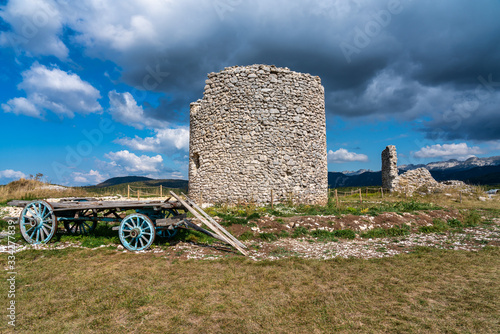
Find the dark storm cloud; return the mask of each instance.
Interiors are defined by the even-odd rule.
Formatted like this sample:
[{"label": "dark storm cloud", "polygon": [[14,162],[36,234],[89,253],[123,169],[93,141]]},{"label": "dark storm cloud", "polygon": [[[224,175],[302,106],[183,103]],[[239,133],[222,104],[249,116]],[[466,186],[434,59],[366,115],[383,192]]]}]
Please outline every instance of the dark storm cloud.
[{"label": "dark storm cloud", "polygon": [[[410,120],[424,116],[433,119],[424,130],[430,137],[436,128],[444,132],[447,138],[500,139],[500,128],[493,122],[489,131],[483,131],[479,124],[499,114],[497,109],[479,106],[474,118],[479,126],[473,126],[474,122],[463,122],[456,130],[442,122],[442,115],[454,107],[457,98],[473,90],[478,83],[477,77],[481,75],[500,79],[500,5],[496,1],[469,2],[445,1],[437,3],[429,1],[377,1],[358,6],[352,3],[332,14],[337,5],[324,3],[322,9],[313,3],[301,6],[284,5],[282,16],[263,12],[267,7],[262,8],[258,15],[247,14],[255,9],[243,4],[227,15],[225,21],[215,21],[209,31],[199,34],[198,39],[177,44],[164,50],[167,61],[161,65],[171,75],[157,88],[177,98],[162,103],[155,117],[168,117],[168,112],[187,112],[189,103],[201,97],[207,72],[222,70],[226,66],[266,63],[320,76],[324,87],[328,114],[351,118],[364,116],[383,117],[394,117],[401,120]],[[140,69],[131,73],[125,68],[124,78],[131,84],[140,84],[146,72]],[[345,45],[356,49],[346,55]],[[389,9],[391,4],[397,8],[392,15]],[[381,22],[378,31],[375,22]]]},{"label": "dark storm cloud", "polygon": [[496,140],[500,138],[500,82],[498,82],[498,91],[488,91],[485,86],[463,96],[458,96],[455,103],[452,108],[437,116],[433,120],[426,123],[426,127],[422,129],[428,138],[435,140],[443,139],[447,140],[464,139],[468,139],[482,141]]},{"label": "dark storm cloud", "polygon": [[[146,106],[145,112],[151,117],[186,123],[190,102],[202,97],[207,73],[220,70],[227,66],[266,63],[320,76],[324,85],[327,113],[346,118],[366,117],[395,118],[404,121],[428,119],[423,130],[430,138],[439,128],[443,138],[500,139],[500,127],[496,119],[500,118],[498,109],[482,100],[471,116],[460,123],[445,121],[452,114],[463,109],[461,99],[474,93],[480,76],[487,79],[490,74],[495,82],[500,79],[500,2],[495,0],[469,1],[465,0],[421,1],[404,0],[352,1],[219,0],[164,2],[157,4],[126,0],[120,10],[113,15],[104,15],[115,6],[109,1],[102,1],[97,9],[94,4],[83,1],[82,9],[76,13],[63,6],[58,7],[65,19],[48,26],[50,30],[39,39],[33,40],[30,52],[36,52],[43,41],[51,41],[50,31],[59,31],[61,25],[75,30],[74,42],[84,44],[88,55],[114,61],[122,70],[122,80],[134,88],[132,94],[140,105],[149,91],[166,93],[156,109]],[[492,98],[495,102],[500,87],[493,87]],[[480,127],[488,122],[488,128]],[[4,14],[5,21],[11,16]]]}]

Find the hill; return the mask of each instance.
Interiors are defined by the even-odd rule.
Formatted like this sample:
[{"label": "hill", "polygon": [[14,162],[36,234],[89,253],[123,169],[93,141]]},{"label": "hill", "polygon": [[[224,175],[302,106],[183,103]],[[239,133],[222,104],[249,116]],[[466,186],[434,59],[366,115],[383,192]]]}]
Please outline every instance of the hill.
[{"label": "hill", "polygon": [[128,184],[137,186],[158,187],[161,185],[166,188],[187,188],[188,182],[187,180],[171,179],[154,179],[146,177],[138,176],[127,176],[123,177],[117,177],[111,178],[99,184],[86,188],[105,188],[122,185],[126,185]]},{"label": "hill", "polygon": [[117,194],[128,195],[128,186],[134,189],[148,187],[154,187],[158,190],[149,189],[149,192],[155,192],[159,191],[159,186],[163,186],[163,193],[166,194],[170,190],[178,190],[180,189],[186,193],[188,185],[188,180],[170,179],[155,179],[138,176],[127,176],[125,177],[118,177],[112,178],[94,186],[81,187],[86,191],[92,194],[100,195],[107,194]]},{"label": "hill", "polygon": [[[477,167],[464,170],[451,169],[435,170],[430,170],[431,175],[438,181],[455,180],[459,180],[471,185],[489,185],[500,184],[500,166],[486,166],[482,167]],[[376,172],[366,172],[356,175],[354,174],[348,175],[338,172],[328,172],[328,183],[330,188],[349,187],[376,186],[381,186],[381,171]],[[406,171],[404,170],[400,170],[400,175]]]},{"label": "hill", "polygon": [[146,181],[153,180],[153,179],[147,177],[137,176],[126,176],[122,177],[114,177],[94,186],[98,188],[109,187],[125,183],[129,183],[142,181]]}]

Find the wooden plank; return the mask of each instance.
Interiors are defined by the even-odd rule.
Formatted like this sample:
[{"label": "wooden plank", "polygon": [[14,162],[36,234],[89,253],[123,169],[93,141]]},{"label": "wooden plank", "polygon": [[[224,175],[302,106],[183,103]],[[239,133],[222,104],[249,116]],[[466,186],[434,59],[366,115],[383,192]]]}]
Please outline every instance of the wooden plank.
[{"label": "wooden plank", "polygon": [[246,253],[239,245],[235,243],[230,239],[225,236],[216,226],[211,223],[206,219],[198,212],[186,202],[183,200],[177,195],[171,191],[169,192],[189,211],[197,218],[203,223],[211,229],[218,235],[222,238],[223,238],[225,242],[231,245],[237,249],[243,254],[246,255]]},{"label": "wooden plank", "polygon": [[[157,201],[153,202],[147,202],[143,201],[139,202],[127,201],[101,201],[97,202],[83,202],[73,203],[61,202],[50,202],[55,211],[64,211],[85,210],[100,209],[98,210],[107,209],[114,209],[119,208],[125,210],[130,209],[153,208],[157,207],[158,208],[167,209],[178,208],[182,208],[182,204],[178,202],[161,202]],[[12,201],[7,204],[11,206],[23,207],[32,201]]]},{"label": "wooden plank", "polygon": [[245,245],[238,240],[219,224],[211,217],[201,208],[192,200],[186,195],[185,194],[181,192],[181,194],[185,196],[189,204],[195,208],[197,210],[207,219],[219,229],[229,238],[239,245],[239,246],[243,248],[247,248],[246,245]]},{"label": "wooden plank", "polygon": [[184,213],[183,215],[179,215],[171,218],[160,219],[156,219],[156,226],[167,226],[176,224],[187,217],[186,216]]},{"label": "wooden plank", "polygon": [[237,244],[230,239],[225,236],[220,230],[206,219],[187,203],[174,193],[170,190],[170,194],[175,198],[187,209],[197,218],[201,221],[223,239],[224,239],[224,242],[228,243],[234,247],[244,255],[247,256],[248,254],[246,251]]},{"label": "wooden plank", "polygon": [[200,227],[195,224],[188,221],[184,221],[184,223],[194,230],[201,232],[209,236],[221,241],[226,242],[226,240],[222,239],[220,236]]}]

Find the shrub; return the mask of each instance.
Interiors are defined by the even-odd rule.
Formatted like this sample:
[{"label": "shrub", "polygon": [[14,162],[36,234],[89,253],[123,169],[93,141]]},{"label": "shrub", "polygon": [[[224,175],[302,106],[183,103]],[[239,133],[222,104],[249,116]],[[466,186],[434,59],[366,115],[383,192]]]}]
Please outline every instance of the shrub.
[{"label": "shrub", "polygon": [[309,232],[305,227],[300,226],[295,228],[292,234],[292,238],[297,238],[307,236]]},{"label": "shrub", "polygon": [[248,221],[253,220],[259,219],[261,217],[259,213],[255,212],[253,213],[249,215],[248,215],[247,219]]},{"label": "shrub", "polygon": [[464,225],[466,226],[470,226],[471,227],[479,225],[482,221],[481,215],[480,215],[478,211],[474,210],[470,210],[465,217],[464,221]]},{"label": "shrub", "polygon": [[278,235],[279,238],[286,238],[290,237],[290,233],[284,230],[282,230]]},{"label": "shrub", "polygon": [[409,235],[410,233],[410,227],[407,225],[402,224],[404,225],[402,225],[398,227],[393,227],[388,229],[378,228],[373,229],[359,235],[363,238],[379,238],[392,237]]},{"label": "shrub", "polygon": [[461,222],[457,219],[455,218],[451,218],[453,219],[448,219],[447,222],[450,227],[458,228],[463,226],[462,222]]},{"label": "shrub", "polygon": [[433,225],[431,226],[420,226],[418,230],[422,233],[435,233],[442,232],[448,230],[449,227],[447,223],[440,219],[434,219],[433,221]]},{"label": "shrub", "polygon": [[243,225],[248,223],[248,220],[245,218],[240,218],[235,216],[231,214],[217,213],[216,215],[224,220],[222,220],[221,224],[225,226],[230,226],[234,224],[238,224]]},{"label": "shrub", "polygon": [[353,239],[356,237],[356,233],[353,230],[349,229],[345,229],[343,230],[336,230],[332,232],[334,236],[339,237],[337,238]]},{"label": "shrub", "polygon": [[278,238],[275,234],[271,233],[261,233],[260,232],[259,237],[261,240],[270,242],[272,241],[276,241]]},{"label": "shrub", "polygon": [[246,231],[241,235],[239,236],[239,240],[244,241],[248,240],[254,237],[253,233],[250,231]]},{"label": "shrub", "polygon": [[320,241],[325,241],[323,242],[330,241],[337,241],[339,240],[335,238],[335,236],[334,232],[330,232],[325,230],[315,230],[310,233],[311,236],[316,238]]},{"label": "shrub", "polygon": [[360,234],[360,237],[365,238],[383,238],[388,236],[387,232],[388,231],[382,228],[374,228],[374,229],[366,231],[366,232]]}]

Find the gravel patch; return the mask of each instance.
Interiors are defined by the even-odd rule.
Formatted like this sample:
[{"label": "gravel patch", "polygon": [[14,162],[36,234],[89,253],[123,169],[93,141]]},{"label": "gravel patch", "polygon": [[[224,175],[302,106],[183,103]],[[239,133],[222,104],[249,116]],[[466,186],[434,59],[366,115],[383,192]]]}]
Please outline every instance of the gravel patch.
[{"label": "gravel patch", "polygon": [[[402,237],[367,239],[358,238],[351,240],[341,239],[337,242],[322,242],[310,237],[296,239],[290,238],[285,238],[272,242],[267,242],[256,240],[244,242],[249,249],[249,258],[256,261],[281,259],[286,258],[297,258],[327,260],[337,258],[361,258],[366,259],[387,257],[414,251],[416,247],[428,247],[452,250],[478,251],[486,246],[500,247],[500,220],[496,219],[492,225],[464,229],[459,232],[452,232],[423,234],[415,233]],[[215,243],[211,245],[199,244],[191,242],[180,242],[171,246],[155,246],[148,250],[136,253],[161,256],[171,259],[181,259],[214,260],[229,257],[239,256],[236,251],[221,243]],[[44,245],[29,245],[21,241],[16,248],[17,252],[30,249],[39,250],[53,250],[64,249],[69,247],[84,248],[77,242],[51,243]],[[102,245],[91,250],[96,250],[102,248],[111,247],[118,252],[130,253],[120,245]],[[0,253],[8,252],[13,249],[6,246],[0,246]]]}]

